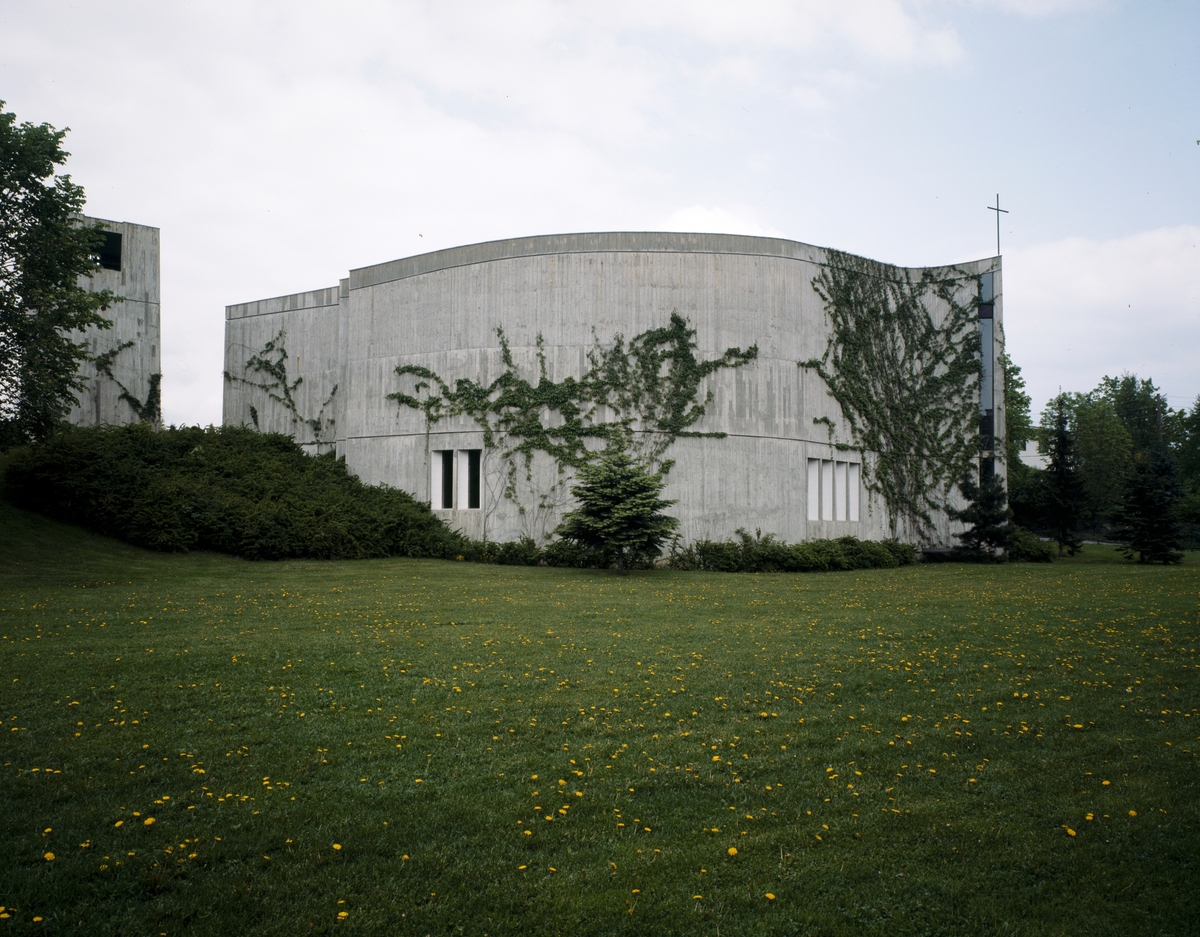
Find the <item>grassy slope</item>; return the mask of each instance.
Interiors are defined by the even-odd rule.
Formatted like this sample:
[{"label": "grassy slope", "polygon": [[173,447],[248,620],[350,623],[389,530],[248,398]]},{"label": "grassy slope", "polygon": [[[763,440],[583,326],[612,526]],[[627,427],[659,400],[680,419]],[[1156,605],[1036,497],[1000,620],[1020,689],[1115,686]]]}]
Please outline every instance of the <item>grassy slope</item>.
[{"label": "grassy slope", "polygon": [[612,574],[403,560],[256,564],[209,555],[156,556],[0,506],[0,715],[5,721],[0,818],[0,931],[115,933],[624,933],[821,934],[1188,933],[1200,918],[1196,884],[1199,816],[1200,566],[1193,555],[1182,568],[1137,568],[1094,546],[1077,562],[985,568],[953,565],[819,575]]}]

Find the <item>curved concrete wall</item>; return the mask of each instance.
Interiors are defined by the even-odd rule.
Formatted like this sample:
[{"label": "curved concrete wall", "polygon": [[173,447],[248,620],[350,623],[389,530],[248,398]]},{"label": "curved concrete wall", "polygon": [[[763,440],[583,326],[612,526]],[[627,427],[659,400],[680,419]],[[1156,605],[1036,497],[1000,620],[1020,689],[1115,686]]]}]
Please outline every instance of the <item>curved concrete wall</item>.
[{"label": "curved concrete wall", "polygon": [[[262,429],[287,432],[318,448],[335,446],[351,470],[368,483],[385,483],[431,499],[430,451],[484,448],[482,430],[468,417],[442,421],[427,431],[423,414],[387,399],[387,394],[412,388],[394,373],[397,365],[421,364],[451,384],[459,377],[487,383],[504,370],[496,328],[503,328],[517,366],[531,381],[537,378],[536,338],[540,333],[550,379],[581,375],[596,337],[604,344],[665,325],[676,311],[696,330],[698,359],[718,358],[728,347],[759,347],[759,359],[735,370],[719,370],[704,381],[713,398],[695,431],[728,433],[725,438],[681,438],[665,454],[677,462],[668,479],[667,497],[676,498],[683,539],[726,538],[739,527],[773,533],[791,541],[847,534],[873,539],[890,535],[883,505],[862,493],[857,520],[809,520],[808,460],[855,458],[836,452],[819,417],[842,423],[842,414],[819,377],[796,362],[823,355],[829,335],[824,304],[811,285],[827,258],[824,249],[775,238],[663,233],[597,233],[524,238],[466,246],[353,270],[338,287],[227,307],[226,384],[224,422],[248,423],[254,405]],[[439,513],[472,536],[504,541],[526,533],[540,540],[555,526],[566,500],[556,468],[546,456],[535,458],[531,491],[521,505],[503,497],[504,472],[495,449],[483,453],[483,508]],[[290,382],[304,378],[294,391],[295,413],[271,402],[265,391],[242,382],[246,359],[283,331]],[[998,258],[954,267],[965,301],[975,297],[981,272],[999,271]],[[304,423],[324,407],[334,422],[317,437]],[[949,525],[940,517],[937,539],[949,539]]]}]

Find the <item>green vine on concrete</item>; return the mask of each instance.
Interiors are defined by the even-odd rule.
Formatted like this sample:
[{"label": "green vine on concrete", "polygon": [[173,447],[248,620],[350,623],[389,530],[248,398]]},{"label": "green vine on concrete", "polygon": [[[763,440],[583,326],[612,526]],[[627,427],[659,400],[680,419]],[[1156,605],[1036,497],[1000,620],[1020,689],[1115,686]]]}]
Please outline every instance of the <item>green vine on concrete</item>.
[{"label": "green vine on concrete", "polygon": [[141,422],[150,424],[157,427],[161,422],[161,373],[157,372],[150,375],[148,383],[146,400],[142,401],[135,397],[113,374],[112,367],[115,360],[121,352],[136,345],[133,341],[127,341],[96,356],[93,360],[98,375],[104,375],[114,382],[121,391],[118,399],[128,402]]},{"label": "green vine on concrete", "polygon": [[[893,533],[902,521],[919,536],[928,536],[932,511],[944,509],[952,486],[967,472],[979,450],[977,388],[981,370],[976,294],[967,303],[959,300],[967,276],[951,268],[949,273],[926,271],[916,278],[911,272],[832,250],[827,264],[812,284],[823,300],[832,331],[823,357],[798,363],[818,374],[840,406],[852,442],[837,447],[872,454],[874,461],[863,458],[864,485],[884,498]],[[946,304],[946,315],[935,318],[928,305],[931,300]],[[813,422],[827,422],[832,442],[835,428],[826,417]]]},{"label": "green vine on concrete", "polygon": [[[324,416],[326,409],[332,404],[338,389],[336,383],[314,418],[303,417],[299,412],[294,393],[303,382],[303,376],[290,382],[287,369],[288,353],[285,346],[285,332],[282,328],[275,338],[267,342],[261,350],[250,357],[244,365],[244,373],[255,377],[239,377],[225,370],[224,377],[228,383],[238,383],[264,391],[269,399],[282,405],[290,414],[290,423],[307,427],[313,434],[313,443],[323,443],[322,434],[333,430],[335,420]],[[256,407],[249,406],[250,414],[255,428],[259,429],[259,414]]]},{"label": "green vine on concrete", "polygon": [[[412,392],[389,393],[388,398],[424,413],[428,430],[445,418],[467,415],[483,429],[485,447],[501,447],[512,479],[518,455],[524,459],[528,479],[530,462],[536,450],[550,455],[562,469],[592,462],[597,447],[589,448],[588,441],[605,443],[632,430],[639,436],[639,455],[649,463],[659,462],[666,449],[679,437],[721,438],[726,434],[691,430],[701,418],[712,397],[711,390],[699,400],[700,382],[720,369],[739,367],[757,358],[757,345],[745,350],[731,347],[718,358],[701,362],[696,356],[695,330],[674,311],[666,327],[645,331],[626,343],[621,334],[605,349],[593,332],[594,344],[588,355],[588,371],[581,377],[554,382],[548,376],[542,335],[536,338],[539,373],[535,384],[519,374],[503,329],[497,328],[504,371],[488,385],[461,377],[452,386],[428,368],[405,364],[394,369],[397,376],[418,378]],[[505,496],[514,497],[511,482]]]}]

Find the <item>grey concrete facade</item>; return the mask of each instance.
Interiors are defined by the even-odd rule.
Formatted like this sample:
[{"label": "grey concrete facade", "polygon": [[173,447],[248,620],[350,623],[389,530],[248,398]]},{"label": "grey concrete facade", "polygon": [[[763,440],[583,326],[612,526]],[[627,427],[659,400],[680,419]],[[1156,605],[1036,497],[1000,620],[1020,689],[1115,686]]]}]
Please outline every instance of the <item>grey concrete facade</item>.
[{"label": "grey concrete facade", "polygon": [[[740,528],[770,532],[791,542],[847,534],[876,540],[892,534],[885,506],[862,485],[859,457],[835,446],[850,439],[813,422],[824,417],[841,426],[844,418],[820,377],[797,362],[822,357],[831,333],[824,305],[812,282],[827,262],[826,249],[781,239],[726,235],[616,232],[530,237],[465,246],[352,270],[337,286],[227,307],[223,422],[290,434],[313,451],[335,450],[362,481],[399,487],[428,502],[452,525],[477,538],[508,540],[525,534],[543,541],[569,506],[568,479],[540,452],[514,493],[498,447],[485,447],[481,426],[465,415],[427,426],[424,414],[387,398],[394,391],[413,392],[414,378],[396,376],[397,365],[425,366],[450,384],[461,377],[487,384],[504,369],[496,329],[503,328],[516,366],[532,381],[538,376],[538,336],[550,380],[581,376],[593,345],[663,327],[675,311],[696,330],[697,358],[713,359],[732,347],[758,346],[758,359],[736,369],[719,370],[704,380],[712,396],[697,431],[726,433],[724,438],[678,438],[664,455],[676,463],[666,479],[683,539],[724,539]],[[985,371],[996,426],[1003,427],[1003,390],[995,378],[1003,348],[999,257],[939,269],[962,285],[960,302],[975,302],[982,274],[990,273],[994,312]],[[440,510],[439,453],[480,451],[480,507],[471,509],[456,488],[452,509]],[[286,373],[287,396],[247,363],[271,344]],[[945,516],[936,517],[932,540],[949,543],[954,527]]]},{"label": "grey concrete facade", "polygon": [[122,391],[144,404],[161,375],[160,268],[160,233],[158,228],[124,222],[86,217],[81,220],[86,224],[100,223],[111,233],[119,236],[119,251],[114,251],[116,270],[111,256],[103,258],[109,265],[81,282],[90,291],[110,290],[124,299],[102,314],[113,322],[112,328],[103,330],[92,328],[81,334],[93,356],[120,349],[111,359],[109,374],[99,373],[94,364],[86,363],[79,369],[88,384],[68,416],[69,422],[82,426],[117,425],[140,422],[141,418],[128,399],[122,398]]}]

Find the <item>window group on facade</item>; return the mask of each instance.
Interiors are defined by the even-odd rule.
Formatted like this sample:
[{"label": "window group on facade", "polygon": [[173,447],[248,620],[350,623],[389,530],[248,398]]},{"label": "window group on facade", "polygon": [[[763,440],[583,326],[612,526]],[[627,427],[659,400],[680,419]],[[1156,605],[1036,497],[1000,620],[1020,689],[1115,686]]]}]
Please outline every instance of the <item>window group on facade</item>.
[{"label": "window group on facade", "polygon": [[860,518],[861,463],[857,462],[809,458],[807,462],[808,505],[808,521],[841,521],[858,522]]},{"label": "window group on facade", "polygon": [[431,469],[430,500],[432,509],[451,510],[473,510],[481,508],[481,449],[468,449],[464,450],[435,450],[431,452]]}]

